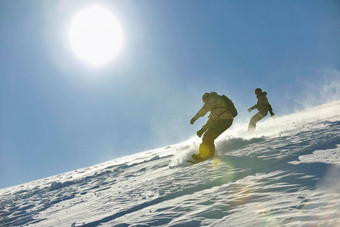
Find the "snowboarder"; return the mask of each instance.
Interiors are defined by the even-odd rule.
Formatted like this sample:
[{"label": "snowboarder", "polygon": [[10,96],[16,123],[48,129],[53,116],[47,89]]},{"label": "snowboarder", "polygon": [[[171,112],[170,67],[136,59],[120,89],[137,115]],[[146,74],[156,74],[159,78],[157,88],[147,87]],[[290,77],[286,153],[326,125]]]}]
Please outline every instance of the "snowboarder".
[{"label": "snowboarder", "polygon": [[237,111],[234,105],[230,99],[223,95],[221,96],[214,92],[206,93],[202,96],[203,106],[191,120],[190,123],[193,124],[199,117],[203,117],[206,113],[210,111],[210,115],[208,120],[206,124],[197,132],[197,136],[200,137],[203,135],[202,142],[200,145],[198,154],[193,154],[192,158],[197,162],[209,159],[215,155],[215,149],[214,140],[221,134],[231,126],[233,122],[233,118],[237,115]]},{"label": "snowboarder", "polygon": [[256,88],[255,90],[255,94],[257,98],[257,104],[248,109],[248,112],[250,112],[255,109],[258,109],[259,112],[254,115],[251,119],[249,123],[248,130],[248,132],[254,132],[256,128],[256,123],[265,117],[268,113],[269,112],[273,118],[275,115],[273,112],[271,105],[270,105],[266,96],[267,96],[267,92],[263,92],[261,88]]}]

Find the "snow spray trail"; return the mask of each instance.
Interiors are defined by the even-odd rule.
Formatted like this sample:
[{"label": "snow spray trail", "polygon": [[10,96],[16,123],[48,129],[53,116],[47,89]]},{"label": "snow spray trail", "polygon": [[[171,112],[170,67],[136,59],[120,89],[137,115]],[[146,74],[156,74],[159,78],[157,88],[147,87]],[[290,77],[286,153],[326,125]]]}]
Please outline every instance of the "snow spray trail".
[{"label": "snow spray trail", "polygon": [[199,148],[199,144],[196,140],[195,142],[188,142],[188,144],[181,146],[179,146],[176,150],[176,152],[169,165],[169,168],[173,168],[190,166],[190,164],[186,161],[192,159],[192,154],[197,153]]}]

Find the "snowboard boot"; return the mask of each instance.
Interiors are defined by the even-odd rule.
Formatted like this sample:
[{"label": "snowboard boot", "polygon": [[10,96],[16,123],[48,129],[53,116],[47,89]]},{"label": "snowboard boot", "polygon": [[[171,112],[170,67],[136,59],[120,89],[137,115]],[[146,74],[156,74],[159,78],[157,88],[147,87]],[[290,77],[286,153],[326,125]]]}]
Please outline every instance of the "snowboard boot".
[{"label": "snowboard boot", "polygon": [[193,153],[192,158],[197,162],[201,161],[201,158],[199,154],[194,154]]}]

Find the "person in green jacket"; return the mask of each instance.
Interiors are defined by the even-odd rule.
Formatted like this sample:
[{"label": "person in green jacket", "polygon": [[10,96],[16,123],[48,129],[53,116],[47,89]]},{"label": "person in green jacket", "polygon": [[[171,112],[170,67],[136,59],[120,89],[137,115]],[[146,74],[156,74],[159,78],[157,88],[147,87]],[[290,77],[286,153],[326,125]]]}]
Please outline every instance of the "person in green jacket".
[{"label": "person in green jacket", "polygon": [[257,98],[257,104],[248,109],[248,112],[250,112],[255,109],[258,109],[259,112],[254,115],[251,119],[249,123],[248,130],[248,132],[253,132],[255,131],[257,122],[264,118],[268,113],[269,112],[270,113],[272,117],[276,115],[273,112],[271,105],[270,105],[266,96],[267,96],[267,92],[263,92],[261,88],[256,88],[255,90],[255,94]]},{"label": "person in green jacket", "polygon": [[[193,154],[192,157],[197,162],[209,159],[215,155],[215,149],[214,140],[232,125],[234,116],[233,115],[233,108],[235,117],[238,114],[235,108],[230,99],[225,96],[221,96],[214,92],[210,93],[206,93],[202,96],[203,106],[196,114],[191,120],[190,123],[193,124],[199,117],[203,117],[206,113],[210,111],[210,115],[208,120],[206,124],[197,132],[197,136],[200,137],[203,135],[202,142],[200,145],[198,154]],[[225,99],[229,100],[231,104],[228,104]],[[229,106],[232,104],[232,107]]]}]

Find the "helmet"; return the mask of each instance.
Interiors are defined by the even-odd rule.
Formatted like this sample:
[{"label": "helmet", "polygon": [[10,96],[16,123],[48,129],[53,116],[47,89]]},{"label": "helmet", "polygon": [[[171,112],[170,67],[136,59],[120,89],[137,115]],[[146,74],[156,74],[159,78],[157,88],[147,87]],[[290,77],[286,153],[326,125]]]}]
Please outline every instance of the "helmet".
[{"label": "helmet", "polygon": [[262,93],[262,89],[260,88],[256,88],[255,90],[255,94],[258,95]]},{"label": "helmet", "polygon": [[203,100],[204,104],[209,97],[209,93],[204,93],[202,97],[202,102]]}]

